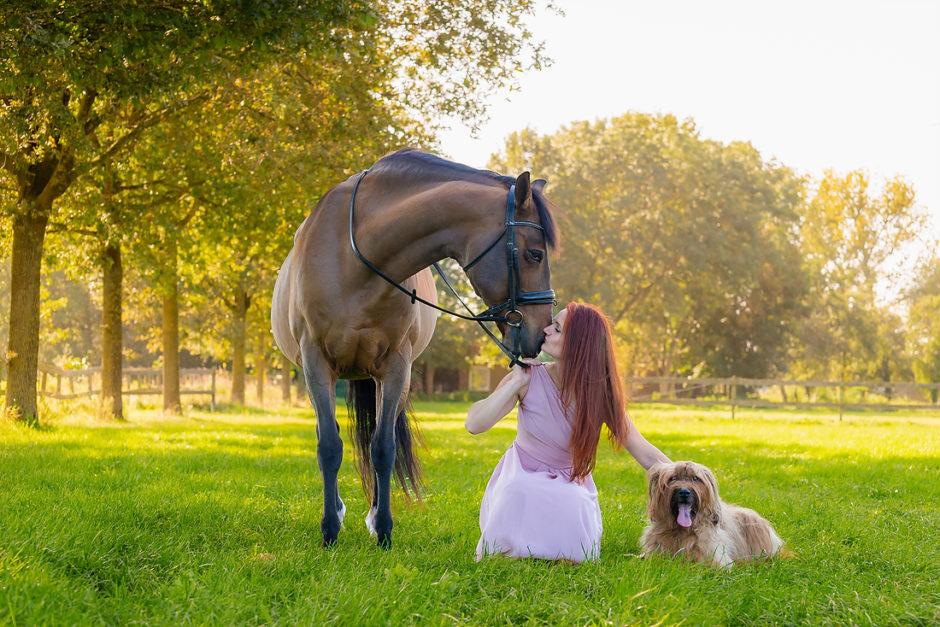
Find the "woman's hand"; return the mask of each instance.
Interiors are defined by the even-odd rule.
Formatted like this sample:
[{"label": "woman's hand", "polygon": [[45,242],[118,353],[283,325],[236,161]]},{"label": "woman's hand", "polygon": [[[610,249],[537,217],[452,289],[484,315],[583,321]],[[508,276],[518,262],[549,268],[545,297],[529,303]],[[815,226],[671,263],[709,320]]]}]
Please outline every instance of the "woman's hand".
[{"label": "woman's hand", "polygon": [[[526,365],[515,364],[510,371],[506,378],[510,379],[508,383],[514,386],[517,390],[526,390],[531,378],[531,367],[537,367],[542,366],[542,362],[531,358],[525,358],[519,361]],[[520,400],[524,396],[524,392],[519,395]]]}]

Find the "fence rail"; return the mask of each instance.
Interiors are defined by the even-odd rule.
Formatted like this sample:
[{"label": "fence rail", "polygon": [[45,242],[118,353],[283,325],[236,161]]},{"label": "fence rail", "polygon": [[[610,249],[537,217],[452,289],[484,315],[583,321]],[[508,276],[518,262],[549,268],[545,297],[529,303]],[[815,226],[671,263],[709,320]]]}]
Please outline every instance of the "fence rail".
[{"label": "fence rail", "polygon": [[[41,364],[39,368],[39,377],[38,394],[44,397],[65,400],[93,396],[100,393],[100,367],[77,370],[62,369],[53,365]],[[122,368],[122,396],[163,395],[163,370],[141,368]],[[180,369],[180,395],[209,395],[211,412],[216,410],[216,369],[208,368]],[[195,387],[197,384],[209,387]],[[67,386],[68,392],[63,391]]]},{"label": "fence rail", "polygon": [[[844,410],[940,409],[937,399],[940,394],[940,383],[887,382],[883,381],[830,381],[736,378],[630,377],[626,379],[628,398],[635,402],[652,402],[683,405],[723,405],[731,407],[733,416],[736,407],[789,407],[808,408],[815,407],[838,408],[841,419]],[[835,390],[835,398],[820,399],[819,388]],[[893,402],[870,401],[871,396]],[[847,392],[852,394],[853,398],[847,398]]]},{"label": "fence rail", "polygon": [[[728,378],[628,377],[625,382],[629,400],[636,402],[650,402],[680,405],[711,405],[730,406],[733,417],[737,407],[771,408],[776,407],[815,408],[838,408],[840,419],[844,410],[940,409],[940,383],[891,382],[887,381],[842,381]],[[67,400],[100,394],[100,368],[65,370],[52,365],[40,364],[38,393],[44,397]],[[162,394],[162,370],[138,368],[123,368],[122,394],[126,396]],[[209,395],[213,412],[216,404],[216,368],[180,370],[181,395]],[[4,387],[5,364],[0,359],[0,388]]]}]

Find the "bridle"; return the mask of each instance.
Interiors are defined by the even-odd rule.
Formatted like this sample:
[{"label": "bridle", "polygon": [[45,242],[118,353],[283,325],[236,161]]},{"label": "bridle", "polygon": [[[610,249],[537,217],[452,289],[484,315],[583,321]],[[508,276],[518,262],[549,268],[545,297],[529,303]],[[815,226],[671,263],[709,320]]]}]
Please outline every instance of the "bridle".
[{"label": "bridle", "polygon": [[[515,220],[515,185],[511,185],[508,195],[504,230],[488,246],[462,269],[465,273],[485,256],[506,236],[507,267],[509,279],[509,294],[506,301],[488,308],[480,314],[474,314],[452,285],[438,263],[433,264],[449,289],[471,315],[464,315],[439,306],[418,296],[415,289],[410,291],[390,277],[364,257],[357,245],[354,233],[354,205],[359,184],[370,170],[366,169],[360,174],[355,183],[350,200],[349,217],[350,242],[353,250],[364,265],[380,277],[410,297],[412,304],[417,301],[442,312],[462,319],[476,321],[510,359],[510,367],[520,362],[521,349],[520,332],[525,314],[518,308],[523,306],[556,303],[555,292],[551,289],[528,292],[521,291],[519,255],[515,234],[516,227],[523,226],[536,228],[544,232],[542,225],[528,221]],[[485,322],[502,322],[516,330],[512,348],[508,347],[490,331]]]}]

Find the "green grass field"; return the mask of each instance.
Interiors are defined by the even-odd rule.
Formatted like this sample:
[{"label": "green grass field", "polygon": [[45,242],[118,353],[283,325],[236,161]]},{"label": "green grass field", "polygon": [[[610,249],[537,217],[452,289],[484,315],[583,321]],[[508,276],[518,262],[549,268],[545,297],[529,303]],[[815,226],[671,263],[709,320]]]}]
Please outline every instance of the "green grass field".
[{"label": "green grass field", "polygon": [[615,454],[603,443],[595,473],[605,525],[601,562],[578,566],[500,559],[474,562],[479,502],[491,470],[515,434],[511,419],[484,435],[472,437],[463,430],[466,403],[425,403],[416,405],[427,447],[423,454],[427,493],[421,505],[396,498],[392,551],[379,551],[362,522],[367,508],[355,471],[348,442],[340,482],[349,511],[336,548],[320,548],[321,487],[315,457],[315,424],[311,410],[190,410],[184,418],[163,418],[156,411],[132,410],[128,423],[103,423],[61,410],[38,430],[9,423],[0,424],[0,624],[336,624],[340,625],[459,624],[813,624],[936,625],[940,620],[940,420],[937,414],[849,414],[841,424],[830,414],[740,411],[732,422],[727,411],[639,405],[632,410],[639,429],[673,459],[694,459],[715,470],[724,500],[755,508],[773,523],[796,557],[724,571],[668,559],[642,560],[637,555],[645,504],[643,471],[624,453]]}]

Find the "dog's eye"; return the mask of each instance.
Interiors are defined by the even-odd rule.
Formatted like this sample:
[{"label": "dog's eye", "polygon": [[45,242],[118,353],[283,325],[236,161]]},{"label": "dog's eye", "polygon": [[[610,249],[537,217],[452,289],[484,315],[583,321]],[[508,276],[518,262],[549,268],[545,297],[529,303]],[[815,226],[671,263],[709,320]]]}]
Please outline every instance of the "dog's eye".
[{"label": "dog's eye", "polygon": [[695,482],[699,482],[699,478],[696,476],[692,476],[692,481]]},{"label": "dog's eye", "polygon": [[673,476],[668,479],[667,483],[672,483],[678,480],[678,477],[674,476]]}]

